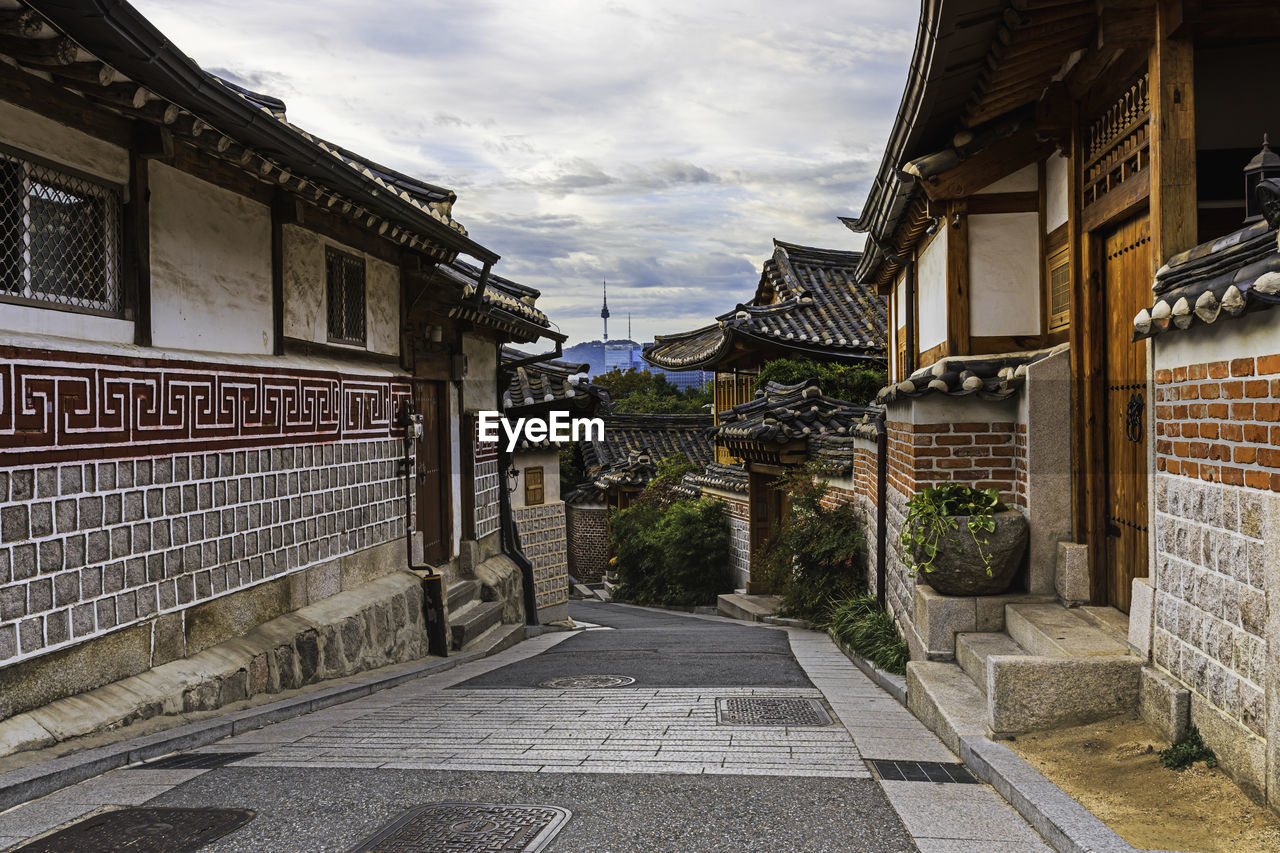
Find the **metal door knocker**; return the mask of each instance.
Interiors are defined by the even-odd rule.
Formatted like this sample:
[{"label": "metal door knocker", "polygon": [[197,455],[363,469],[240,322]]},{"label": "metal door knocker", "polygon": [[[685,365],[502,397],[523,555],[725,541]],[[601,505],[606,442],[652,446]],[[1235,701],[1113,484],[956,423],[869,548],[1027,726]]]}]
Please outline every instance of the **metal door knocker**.
[{"label": "metal door knocker", "polygon": [[1145,407],[1145,399],[1141,392],[1136,391],[1131,394],[1127,405],[1126,420],[1126,436],[1130,442],[1141,443],[1143,436],[1143,415]]}]

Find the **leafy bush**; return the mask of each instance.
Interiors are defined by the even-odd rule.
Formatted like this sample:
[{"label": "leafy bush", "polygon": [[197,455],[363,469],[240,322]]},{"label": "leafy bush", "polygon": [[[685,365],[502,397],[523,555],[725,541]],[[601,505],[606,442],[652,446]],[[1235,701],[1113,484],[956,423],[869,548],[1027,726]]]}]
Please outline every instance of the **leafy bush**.
[{"label": "leafy bush", "polygon": [[766,363],[758,373],[755,389],[762,390],[769,381],[785,384],[794,384],[813,379],[825,395],[840,400],[861,405],[873,400],[878,392],[887,382],[886,371],[857,365],[823,363],[807,359],[778,359]]},{"label": "leafy bush", "polygon": [[917,571],[930,572],[938,554],[958,529],[957,516],[968,516],[967,531],[977,544],[979,556],[983,559],[986,572],[991,576],[991,555],[981,548],[989,542],[988,534],[995,530],[994,513],[1004,510],[999,491],[993,488],[981,491],[955,483],[946,483],[935,487],[927,487],[916,494],[908,503],[908,510],[900,535],[903,560],[913,573]]},{"label": "leafy bush", "polygon": [[1207,767],[1212,768],[1217,766],[1218,761],[1213,750],[1207,747],[1196,727],[1191,725],[1182,740],[1166,749],[1159,751],[1159,760],[1164,767],[1178,771],[1184,770],[1198,761],[1204,761]]},{"label": "leafy bush", "polygon": [[655,500],[643,500],[613,515],[610,520],[610,541],[621,586],[617,596],[643,605],[693,606],[714,604],[717,595],[732,590],[732,575],[730,567],[730,533],[725,507],[721,502],[707,499],[680,499],[664,505]]},{"label": "leafy bush", "polygon": [[908,647],[899,634],[891,615],[881,608],[876,598],[870,595],[863,595],[837,602],[831,609],[828,619],[828,629],[834,638],[883,670],[900,675],[905,673],[906,664],[910,658]]},{"label": "leafy bush", "polygon": [[832,602],[861,593],[867,564],[867,552],[862,517],[854,504],[845,502],[828,508],[821,503],[828,481],[815,478],[815,469],[806,466],[784,477],[779,485],[789,498],[789,512],[766,542],[759,564],[765,581],[781,595],[783,612],[822,625]]},{"label": "leafy bush", "polygon": [[625,370],[615,367],[606,373],[594,378],[593,382],[608,389],[613,408],[620,412],[639,412],[661,414],[701,414],[707,411],[711,403],[710,383],[700,388],[681,389],[669,382],[664,375],[629,368]]},{"label": "leafy bush", "polygon": [[678,501],[690,499],[688,496],[676,490],[686,473],[694,473],[700,470],[699,466],[692,462],[682,454],[671,454],[657,463],[657,472],[636,499],[636,503],[652,503],[664,508]]}]

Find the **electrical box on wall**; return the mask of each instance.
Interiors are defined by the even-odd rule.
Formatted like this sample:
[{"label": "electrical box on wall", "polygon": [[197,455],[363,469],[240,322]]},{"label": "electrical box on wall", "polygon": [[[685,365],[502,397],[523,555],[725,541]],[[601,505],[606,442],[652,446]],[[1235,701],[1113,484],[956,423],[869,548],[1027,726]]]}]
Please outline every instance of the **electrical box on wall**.
[{"label": "electrical box on wall", "polygon": [[451,379],[455,381],[460,381],[466,378],[467,374],[467,358],[465,354],[456,354],[451,357]]}]

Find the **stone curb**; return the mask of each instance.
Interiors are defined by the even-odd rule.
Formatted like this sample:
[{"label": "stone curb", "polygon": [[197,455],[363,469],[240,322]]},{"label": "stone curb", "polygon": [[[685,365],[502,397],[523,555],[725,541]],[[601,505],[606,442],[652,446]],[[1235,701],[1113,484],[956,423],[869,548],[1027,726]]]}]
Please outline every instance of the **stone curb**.
[{"label": "stone curb", "polygon": [[893,697],[897,702],[905,707],[907,703],[906,694],[906,682],[905,677],[890,673],[877,667],[868,660],[858,655],[832,636],[832,641],[843,654],[852,662],[869,678]]},{"label": "stone curb", "polygon": [[0,774],[0,812],[118,768],[174,752],[203,746],[223,738],[360,698],[424,676],[434,675],[505,650],[512,645],[503,637],[489,647],[441,659],[430,660],[393,673],[372,677],[357,683],[341,685],[259,706],[225,714],[132,739],[54,758],[48,761]]}]

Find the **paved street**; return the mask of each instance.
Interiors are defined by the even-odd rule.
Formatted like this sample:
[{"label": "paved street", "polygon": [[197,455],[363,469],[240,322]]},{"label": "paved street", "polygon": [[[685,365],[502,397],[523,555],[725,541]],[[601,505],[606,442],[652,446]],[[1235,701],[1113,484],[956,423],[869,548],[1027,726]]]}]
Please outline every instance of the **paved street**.
[{"label": "paved street", "polygon": [[[870,771],[866,758],[955,763],[957,759],[902,707],[858,671],[823,634],[614,605],[574,603],[574,620],[596,626],[582,632],[541,635],[493,657],[330,708],[225,739],[198,752],[244,753],[226,766],[205,770],[120,769],[0,815],[0,849],[105,808],[129,805],[245,808],[257,813],[250,822],[203,851],[346,851],[414,805],[437,802],[556,806],[573,814],[547,849],[555,851],[980,851],[1032,851],[1049,849],[1001,798],[982,784],[886,781]],[[550,679],[600,675],[632,677],[635,683],[615,687],[540,687]],[[804,714],[789,722],[770,716],[783,711]]]}]

